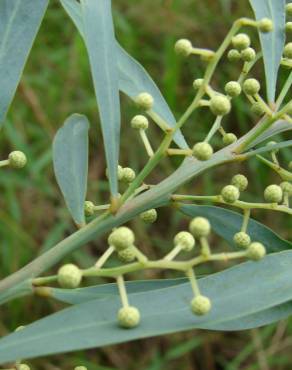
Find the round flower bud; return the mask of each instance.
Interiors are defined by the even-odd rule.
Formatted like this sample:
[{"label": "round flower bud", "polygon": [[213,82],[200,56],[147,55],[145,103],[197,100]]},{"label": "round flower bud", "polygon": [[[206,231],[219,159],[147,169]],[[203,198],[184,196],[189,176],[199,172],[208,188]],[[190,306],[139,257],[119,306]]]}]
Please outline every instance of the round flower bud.
[{"label": "round flower bud", "polygon": [[281,183],[280,186],[283,192],[284,193],[288,195],[289,197],[292,196],[292,183],[288,182],[289,181],[285,181]]},{"label": "round flower bud", "polygon": [[199,315],[204,315],[208,313],[210,311],[211,307],[211,302],[209,298],[202,295],[199,295],[192,299],[191,304],[191,309],[194,314]]},{"label": "round flower bud", "polygon": [[213,96],[210,101],[210,108],[213,114],[217,116],[221,116],[225,115],[229,113],[231,109],[231,105],[230,101],[226,96],[217,94]]},{"label": "round flower bud", "polygon": [[286,13],[288,16],[292,16],[292,2],[291,2],[287,4],[286,7]]},{"label": "round flower bud", "polygon": [[236,174],[238,175],[233,176],[231,182],[232,185],[238,188],[240,192],[245,191],[248,185],[248,180],[245,176],[241,174]]},{"label": "round flower bud", "polygon": [[72,289],[76,288],[80,285],[82,278],[82,272],[76,265],[72,264],[64,264],[58,271],[58,275],[57,279],[59,284],[62,288],[67,288]]},{"label": "round flower bud", "polygon": [[225,145],[229,145],[237,141],[237,136],[235,134],[231,133],[226,133],[223,137],[223,144]]},{"label": "round flower bud", "polygon": [[19,365],[18,368],[20,370],[30,370],[30,368],[27,364],[23,363]]},{"label": "round flower bud", "polygon": [[85,201],[84,207],[84,211],[86,216],[90,216],[94,215],[94,208],[95,206],[93,202],[89,201]]},{"label": "round flower bud", "polygon": [[243,50],[249,47],[251,42],[249,37],[247,34],[241,33],[239,34],[238,34],[232,38],[232,45],[238,50]]},{"label": "round flower bud", "polygon": [[146,223],[150,223],[148,224],[154,223],[157,219],[157,211],[154,209],[150,209],[140,214],[140,218]]},{"label": "round flower bud", "polygon": [[258,27],[261,32],[266,33],[271,32],[273,29],[273,23],[271,19],[267,18],[262,18],[258,23]]},{"label": "round flower bud", "polygon": [[133,247],[129,247],[127,248],[122,250],[118,252],[118,257],[120,260],[121,261],[127,263],[134,261],[136,257],[136,255],[135,251]]},{"label": "round flower bud", "polygon": [[137,326],[139,324],[140,320],[140,315],[139,311],[136,307],[130,306],[126,306],[128,307],[122,307],[118,312],[118,321],[120,326],[124,328],[133,328]]},{"label": "round flower bud", "polygon": [[191,54],[193,47],[191,42],[187,39],[181,39],[176,42],[174,47],[175,51],[178,55],[181,55],[185,57],[189,56]]},{"label": "round flower bud", "polygon": [[129,183],[133,182],[136,176],[135,171],[132,169],[128,167],[126,167],[122,169],[121,174],[121,181],[128,183]]},{"label": "round flower bud", "polygon": [[136,97],[135,102],[138,108],[143,109],[141,110],[146,110],[146,111],[151,109],[153,105],[154,101],[153,97],[148,93],[144,92],[142,93],[141,93]]},{"label": "round flower bud", "polygon": [[195,79],[193,83],[193,87],[196,91],[197,90],[203,85],[204,79],[200,78],[196,79]]},{"label": "round flower bud", "polygon": [[243,88],[244,92],[248,95],[254,95],[258,93],[260,89],[260,84],[256,79],[252,78],[245,80],[243,84]]},{"label": "round flower bud", "polygon": [[283,54],[284,56],[285,57],[289,59],[292,59],[292,42],[289,42],[289,43],[285,45]]},{"label": "round flower bud", "polygon": [[205,161],[209,159],[210,159],[213,154],[213,150],[212,146],[208,143],[204,142],[200,142],[196,144],[195,144],[193,148],[193,154],[198,160]]},{"label": "round flower bud", "polygon": [[211,226],[208,220],[209,219],[207,219],[203,217],[196,217],[190,222],[189,227],[190,232],[197,238],[205,237],[208,236],[211,230]]},{"label": "round flower bud", "polygon": [[123,226],[116,229],[109,235],[108,240],[108,244],[114,247],[116,250],[120,251],[132,246],[134,244],[135,238],[133,231],[127,227]]},{"label": "round flower bud", "polygon": [[237,201],[239,199],[240,195],[239,189],[236,186],[232,185],[228,185],[224,187],[221,192],[221,195],[224,201],[228,203],[233,203]]},{"label": "round flower bud", "polygon": [[78,366],[73,369],[75,370],[87,370],[87,367],[83,366]]},{"label": "round flower bud", "polygon": [[[275,141],[271,141],[267,143],[266,146],[273,146],[277,144],[277,142]],[[277,153],[279,149],[275,149],[277,150],[273,150],[274,153]]]},{"label": "round flower bud", "polygon": [[225,86],[225,90],[226,94],[230,96],[231,97],[238,97],[236,96],[240,95],[242,89],[241,88],[240,84],[236,81],[229,81]]},{"label": "round flower bud", "polygon": [[242,248],[246,248],[250,245],[251,241],[250,236],[246,233],[241,231],[241,232],[236,233],[233,238],[233,240],[237,246],[241,247]]},{"label": "round flower bud", "polygon": [[174,244],[175,246],[179,245],[183,251],[189,252],[190,251],[194,248],[195,244],[195,240],[191,233],[184,231],[182,231],[177,234],[174,239]]},{"label": "round flower bud", "polygon": [[26,165],[27,161],[27,159],[24,153],[20,151],[14,151],[10,153],[8,157],[9,163],[10,166],[17,169],[22,168]]},{"label": "round flower bud", "polygon": [[292,33],[292,22],[287,22],[285,26],[285,29],[287,33],[290,32],[288,33]]},{"label": "round flower bud", "polygon": [[243,61],[247,62],[251,62],[251,61],[255,60],[256,56],[256,53],[254,49],[250,47],[245,49],[241,52],[241,54]]},{"label": "round flower bud", "polygon": [[228,52],[227,56],[228,60],[232,62],[236,62],[240,60],[241,60],[241,54],[238,50],[234,49],[232,49]]},{"label": "round flower bud", "polygon": [[258,242],[254,242],[250,244],[247,251],[247,257],[253,260],[257,261],[263,258],[266,254],[266,250],[263,244],[262,244]]},{"label": "round flower bud", "polygon": [[148,120],[145,116],[141,115],[135,115],[131,121],[131,127],[134,129],[141,130],[146,130],[147,129],[149,124]]},{"label": "round flower bud", "polygon": [[256,102],[252,104],[251,108],[251,112],[259,116],[262,116],[265,112],[265,110],[260,102]]},{"label": "round flower bud", "polygon": [[283,197],[283,192],[280,186],[276,185],[272,184],[274,185],[270,185],[265,189],[264,193],[264,197],[267,202],[274,203],[280,203]]}]

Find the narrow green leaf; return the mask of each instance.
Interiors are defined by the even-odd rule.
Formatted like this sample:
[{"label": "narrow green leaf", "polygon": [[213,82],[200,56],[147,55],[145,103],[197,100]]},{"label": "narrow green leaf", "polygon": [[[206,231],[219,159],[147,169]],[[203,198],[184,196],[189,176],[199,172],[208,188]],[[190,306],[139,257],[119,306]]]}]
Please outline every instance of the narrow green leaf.
[{"label": "narrow green leaf", "polygon": [[0,305],[11,300],[22,297],[32,294],[32,285],[30,279],[29,280],[25,280],[22,282],[7,289],[1,294],[0,299]]},{"label": "narrow green leaf", "polygon": [[260,38],[262,46],[265,69],[267,90],[267,97],[270,102],[274,102],[276,89],[278,71],[282,56],[285,40],[285,0],[249,0],[254,11],[257,20],[264,18],[268,18],[272,20],[274,25],[274,31],[267,33],[260,33]]},{"label": "narrow green leaf", "polygon": [[38,0],[37,2],[33,0],[0,0],[0,79],[1,83],[0,100],[0,124],[3,123],[19,82],[28,56],[44,15],[48,4],[48,0]]},{"label": "narrow green leaf", "polygon": [[89,122],[85,116],[77,114],[72,114],[65,122],[63,126],[58,131],[54,139],[53,146],[53,157],[54,169],[56,178],[65,200],[67,206],[76,224],[81,225],[85,223],[84,212],[84,207],[87,185],[88,161],[88,138]]},{"label": "narrow green leaf", "polygon": [[116,321],[116,314],[121,305],[119,297],[114,296],[102,300],[98,299],[75,305],[31,324],[21,331],[9,335],[0,340],[0,364],[20,358],[24,359],[51,354],[103,346],[130,340],[197,328],[206,328],[214,330],[226,330],[244,329],[268,323],[287,316],[291,311],[291,304],[282,306],[292,300],[292,274],[291,270],[292,256],[292,251],[287,251],[267,256],[261,262],[247,262],[200,280],[199,282],[202,293],[209,297],[212,302],[212,311],[204,317],[192,315],[189,306],[189,302],[192,298],[192,290],[189,283],[182,284],[164,289],[130,294],[129,298],[130,304],[138,307],[141,313],[141,323],[136,329],[126,330],[118,327]]},{"label": "narrow green leaf", "polygon": [[[240,231],[243,220],[243,216],[240,214],[223,208],[212,206],[182,205],[178,208],[186,215],[193,217],[201,216],[206,218],[210,221],[213,231],[231,245],[235,246],[233,241],[233,237],[236,232]],[[278,252],[283,250],[292,249],[292,243],[279,237],[279,236],[266,226],[250,218],[247,231],[253,241],[258,241],[264,244],[268,252]]]},{"label": "narrow green leaf", "polygon": [[[51,297],[63,302],[71,304],[77,304],[92,300],[99,298],[100,299],[105,298],[111,296],[118,296],[119,294],[117,284],[114,283],[110,284],[106,284],[71,290],[67,289],[52,288],[51,293]],[[128,294],[147,291],[156,290],[160,290],[169,287],[178,285],[186,282],[186,278],[180,278],[178,279],[168,279],[154,280],[134,281],[130,281],[126,282],[126,287]]]},{"label": "narrow green leaf", "polygon": [[292,145],[292,140],[286,140],[288,141],[283,141],[274,145],[264,146],[254,150],[249,151],[244,153],[245,156],[250,157],[254,156],[254,155],[263,153],[267,152],[271,152],[271,151],[288,147],[291,147]]},{"label": "narrow green leaf", "polygon": [[281,121],[283,120],[275,122],[267,131],[266,131],[262,134],[251,144],[246,148],[249,149],[250,149],[272,137],[286,131],[292,130],[292,124],[286,121]]},{"label": "narrow green leaf", "polygon": [[[160,91],[145,69],[116,42],[119,79],[119,89],[131,98],[134,99],[140,92],[148,92],[154,97],[154,105],[153,110],[167,122],[168,122],[171,127],[175,127],[176,120],[166,102]],[[75,0],[60,0],[64,8],[74,23],[80,34],[84,39],[84,27],[81,14],[80,4]],[[180,130],[175,135],[174,140],[180,148],[187,148],[188,146]]]},{"label": "narrow green leaf", "polygon": [[84,34],[84,39],[88,53],[94,85],[99,111],[103,135],[110,188],[112,196],[116,197],[118,193],[118,189],[117,170],[119,154],[120,136],[120,104],[118,82],[118,75],[116,51],[116,45],[111,10],[111,0],[81,0],[81,6]]}]

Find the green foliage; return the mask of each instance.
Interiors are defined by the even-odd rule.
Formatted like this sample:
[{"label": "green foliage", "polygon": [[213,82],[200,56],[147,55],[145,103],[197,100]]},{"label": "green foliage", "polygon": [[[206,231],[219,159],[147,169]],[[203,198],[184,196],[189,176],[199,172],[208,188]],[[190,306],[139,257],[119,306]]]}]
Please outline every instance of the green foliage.
[{"label": "green foliage", "polygon": [[[291,247],[291,243],[282,239],[268,228],[250,218],[250,212],[255,208],[292,214],[288,192],[279,200],[279,204],[244,202],[240,200],[238,188],[227,184],[222,195],[208,196],[178,195],[173,193],[177,188],[214,167],[227,163],[236,164],[255,156],[279,175],[281,180],[290,181],[291,172],[281,167],[277,156],[278,150],[292,145],[290,140],[254,149],[259,144],[271,136],[291,129],[291,124],[280,120],[290,121],[291,106],[284,102],[291,85],[291,76],[287,79],[275,105],[271,106],[269,102],[274,101],[277,72],[281,61],[284,32],[278,32],[282,27],[284,4],[280,3],[259,9],[253,4],[259,21],[243,18],[236,21],[217,51],[197,48],[188,41],[188,56],[198,55],[206,68],[193,100],[180,119],[176,120],[157,87],[143,68],[119,46],[114,35],[110,1],[80,0],[60,0],[80,32],[87,50],[101,120],[111,196],[106,205],[97,205],[90,201],[93,209],[86,225],[84,214],[84,205],[87,181],[88,153],[88,122],[84,116],[73,114],[56,134],[53,149],[55,173],[69,210],[76,224],[81,228],[32,261],[29,265],[0,282],[0,303],[8,302],[14,298],[30,294],[57,299],[75,305],[29,325],[26,329],[3,338],[0,347],[0,362],[122,342],[137,338],[196,328],[219,330],[238,330],[258,327],[287,317],[291,311],[291,287],[288,267],[292,252],[282,252],[263,258],[266,252],[280,251]],[[111,257],[118,257],[125,236],[118,233],[118,239],[108,238],[108,247],[95,262],[88,255],[84,259],[85,270],[69,263],[61,279],[62,267],[57,275],[38,277],[41,273],[54,266],[66,256],[85,244],[110,232],[118,232],[120,226],[140,215],[152,211],[161,206],[170,206],[208,224],[207,232],[199,233],[191,226],[190,230],[197,239],[195,251],[199,255],[182,261],[175,258],[184,248],[174,240],[174,248],[162,258],[155,260],[139,249],[139,241],[132,236],[125,248],[131,248],[133,263],[126,259],[122,264],[103,267]],[[158,150],[146,150],[149,158],[144,168],[136,173],[131,168],[118,166],[120,134],[120,115],[119,90],[125,92],[134,102],[143,93],[151,104],[144,108],[151,119],[162,131],[162,142],[157,135]],[[243,26],[256,27],[269,34],[261,36],[266,72],[273,77],[267,80],[268,103],[259,94],[259,85],[254,89],[243,89],[252,105],[256,100],[262,107],[261,120],[241,137],[224,131],[223,115],[229,114],[237,96],[261,54],[246,58],[246,52],[252,40],[239,32]],[[226,55],[231,43],[241,51],[238,61],[245,60],[238,78],[239,90],[226,96],[212,86],[214,73],[220,61]],[[196,136],[197,144],[211,149],[206,153],[193,153],[179,130],[190,120],[191,114],[207,106],[217,117],[203,142]],[[124,275],[148,269],[173,269],[188,277],[189,281],[179,280],[125,283]],[[235,234],[246,232],[252,243],[239,252],[214,253],[207,238],[210,230],[209,221],[215,232],[232,245]],[[205,262],[230,260],[245,257],[262,262],[245,263],[197,282],[193,268]],[[148,183],[148,177],[166,156],[181,155],[186,157],[174,173],[154,186]],[[118,285],[96,286],[68,291],[46,286],[58,280],[62,287],[77,287],[82,279],[115,278]],[[221,208],[182,204],[183,200],[198,202],[204,200],[242,208],[243,216]],[[119,169],[126,170],[127,175],[118,190]],[[272,162],[257,154],[267,152],[271,154]],[[150,143],[143,130],[142,141],[145,146]],[[119,323],[130,330],[123,330],[118,327],[116,318],[118,311]],[[196,315],[207,314],[207,317],[192,316],[190,303]],[[71,275],[72,265],[77,277],[76,282]],[[232,141],[224,140],[227,135],[233,135]],[[180,149],[169,147],[173,141]],[[101,216],[95,218],[95,213],[103,210]],[[218,134],[222,135],[221,142],[215,140]],[[264,21],[258,14],[264,10]],[[3,160],[1,166],[7,165],[7,160]],[[191,252],[189,247],[183,252]],[[289,67],[289,60],[284,64]]]},{"label": "green foliage", "polygon": [[90,0],[82,0],[81,3],[83,29],[84,31],[84,39],[89,57],[96,96],[99,108],[100,120],[102,127],[105,149],[109,178],[109,182],[112,196],[116,197],[118,193],[117,166],[118,166],[120,135],[120,105],[118,83],[118,74],[115,56],[112,54],[115,47],[115,41],[111,10],[111,1],[105,0],[101,0],[97,2]]},{"label": "green foliage", "polygon": [[36,3],[32,0],[15,1],[5,0],[0,1],[0,51],[0,78],[1,82],[0,103],[0,123],[3,123],[21,77],[26,60],[46,10],[48,4],[48,0],[40,0]]},{"label": "green foliage", "polygon": [[53,155],[54,169],[57,181],[64,197],[67,206],[74,220],[77,225],[82,225],[85,223],[84,212],[84,204],[86,195],[87,183],[88,161],[88,138],[89,122],[85,116],[74,114],[67,119],[62,127],[58,131],[54,139],[53,146]]}]

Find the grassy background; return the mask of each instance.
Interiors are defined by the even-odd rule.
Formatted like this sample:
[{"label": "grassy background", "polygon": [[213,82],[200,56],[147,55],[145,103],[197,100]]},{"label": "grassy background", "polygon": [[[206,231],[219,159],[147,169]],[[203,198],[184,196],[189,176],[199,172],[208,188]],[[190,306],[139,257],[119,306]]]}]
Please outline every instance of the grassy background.
[{"label": "grassy background", "polygon": [[[52,137],[68,115],[75,112],[87,114],[91,123],[90,140],[90,167],[88,191],[88,198],[97,203],[107,202],[108,188],[104,173],[105,169],[103,149],[96,105],[85,47],[57,0],[52,0],[34,46],[1,136],[1,157],[5,159],[10,151],[16,149],[22,150],[28,155],[29,165],[23,170],[17,171],[5,169],[0,179],[2,195],[0,202],[0,274],[1,278],[15,271],[68,235],[75,230],[64,204],[53,175],[51,155]],[[240,16],[251,15],[247,1],[223,0],[156,0],[114,0],[114,11],[117,37],[125,48],[144,65],[158,84],[176,116],[181,115],[193,97],[192,80],[202,76],[205,67],[198,59],[181,60],[174,55],[173,46],[176,39],[182,37],[190,38],[196,46],[215,48],[224,37],[233,20]],[[285,321],[258,330],[235,333],[206,332],[198,330],[72,354],[35,360],[30,363],[34,369],[69,369],[79,364],[86,364],[90,370],[121,369],[166,370],[179,369],[184,370],[291,369],[292,323]],[[174,233],[186,225],[188,220],[166,210],[160,210],[157,225],[145,228],[138,219],[131,222],[142,249],[154,258],[160,256],[167,251]],[[59,303],[38,299],[18,300],[8,305],[1,311],[0,334],[4,335],[20,325],[27,324],[61,307]],[[121,164],[138,170],[142,168],[146,160],[137,137],[129,127],[129,122],[136,110],[128,99],[122,96],[122,121]],[[237,164],[211,171],[179,191],[200,194],[215,194],[239,169]],[[274,175],[255,160],[251,160],[239,170],[250,175],[250,187],[245,196],[250,200],[262,199],[263,187],[278,180]],[[244,97],[235,100],[234,109],[224,126],[240,135],[246,132],[255,122],[255,118],[250,114]],[[190,145],[202,138],[212,123],[212,117],[206,110],[192,116],[184,131]],[[258,212],[254,216],[275,229],[285,238],[291,238],[291,218],[278,214]],[[89,266],[105,248],[105,240],[97,240],[74,254],[73,261],[81,266]],[[223,62],[213,82],[215,88],[221,89],[227,81],[237,77],[238,67]],[[157,183],[179,164],[176,158],[164,162],[151,178],[150,182]],[[155,147],[160,141],[159,131],[153,128],[150,134],[152,143]],[[292,151],[286,150],[281,153],[281,159],[287,163]],[[200,274],[207,274],[217,270],[217,265],[202,269]],[[254,73],[263,76],[262,65]],[[156,276],[152,271],[145,274],[150,278]],[[174,276],[164,272],[158,276]],[[281,82],[285,77],[284,70],[280,77]]]}]

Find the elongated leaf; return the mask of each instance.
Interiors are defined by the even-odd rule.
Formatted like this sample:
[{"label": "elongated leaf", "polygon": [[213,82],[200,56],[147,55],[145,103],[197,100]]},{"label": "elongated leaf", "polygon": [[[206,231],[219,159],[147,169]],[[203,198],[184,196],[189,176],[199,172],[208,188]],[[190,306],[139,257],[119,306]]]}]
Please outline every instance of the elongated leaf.
[{"label": "elongated leaf", "polygon": [[[243,220],[243,216],[240,214],[223,208],[212,206],[182,205],[179,208],[181,212],[191,217],[195,217],[200,216],[205,217],[210,221],[213,231],[231,245],[235,246],[233,241],[233,237],[236,232],[240,231]],[[258,241],[264,244],[268,252],[278,252],[292,248],[292,243],[279,237],[279,236],[266,226],[250,218],[247,231],[253,241]]]},{"label": "elongated leaf", "polygon": [[77,114],[73,114],[65,121],[64,126],[59,129],[54,139],[53,146],[53,155],[54,169],[56,178],[65,200],[67,206],[76,224],[82,225],[85,221],[84,216],[84,207],[87,185],[88,161],[88,134],[89,124],[87,119],[85,116]]},{"label": "elongated leaf", "polygon": [[253,150],[250,151],[245,153],[248,157],[251,157],[257,154],[259,154],[267,152],[271,152],[271,151],[292,146],[292,140],[287,140],[274,145],[260,147],[260,148]]},{"label": "elongated leaf", "polygon": [[[105,298],[111,296],[118,296],[119,294],[117,284],[106,284],[71,290],[69,289],[64,289],[52,288],[50,296],[65,303],[76,304],[88,301],[99,298],[100,299]],[[134,281],[130,281],[126,282],[126,288],[128,294],[141,292],[155,290],[161,290],[169,287],[178,285],[186,282],[186,278],[180,278],[178,279],[166,279],[156,280]]]},{"label": "elongated leaf", "polygon": [[[154,97],[154,105],[153,110],[166,121],[168,122],[171,127],[175,126],[176,121],[170,109],[158,88],[145,69],[132,57],[116,42],[119,79],[119,86],[120,90],[133,99],[141,92],[148,92]],[[60,0],[64,8],[74,23],[82,37],[84,37],[84,27],[81,14],[80,4],[75,0]],[[177,145],[182,148],[187,148],[188,146],[180,130],[175,135],[174,139]]]},{"label": "elongated leaf", "polygon": [[265,68],[267,91],[267,96],[269,101],[272,102],[275,100],[275,96],[278,72],[285,42],[285,0],[250,0],[253,9],[257,20],[264,18],[272,19],[274,26],[274,31],[267,33],[260,33],[260,38],[262,46]]},{"label": "elongated leaf", "polygon": [[117,196],[118,192],[117,167],[118,165],[120,138],[120,106],[118,82],[118,75],[116,55],[116,45],[111,10],[111,0],[81,0],[81,5],[84,34],[84,39],[88,53],[94,85],[95,92],[99,109],[101,123],[104,141],[109,180],[112,196]]},{"label": "elongated leaf", "polygon": [[[137,328],[129,330],[121,329],[116,325],[116,315],[120,305],[119,297],[95,300],[75,305],[32,324],[23,329],[0,340],[0,364],[20,358],[30,358],[44,355],[107,345],[141,338],[197,328],[204,328],[225,330],[246,329],[243,324],[245,320],[247,327],[273,321],[279,317],[283,318],[291,312],[290,307],[278,306],[292,300],[292,251],[285,251],[280,253],[269,255],[260,262],[248,262],[200,280],[199,282],[202,292],[212,300],[212,309],[210,313],[203,317],[192,315],[189,306],[189,302],[192,298],[192,290],[189,283],[182,284],[161,290],[130,294],[129,299],[131,304],[139,308],[141,315],[141,323]],[[268,310],[274,307],[278,307],[278,313]],[[259,314],[256,321],[251,315]]]},{"label": "elongated leaf", "polygon": [[287,131],[292,130],[292,124],[286,121],[278,121],[271,126],[273,127],[271,127],[257,138],[254,142],[247,147],[247,149],[249,149],[274,136]]},{"label": "elongated leaf", "polygon": [[38,0],[37,2],[33,0],[0,0],[0,79],[1,83],[0,98],[0,124],[3,123],[9,107],[13,98],[29,53],[38,30],[46,10],[48,4],[48,0]]}]

